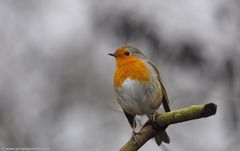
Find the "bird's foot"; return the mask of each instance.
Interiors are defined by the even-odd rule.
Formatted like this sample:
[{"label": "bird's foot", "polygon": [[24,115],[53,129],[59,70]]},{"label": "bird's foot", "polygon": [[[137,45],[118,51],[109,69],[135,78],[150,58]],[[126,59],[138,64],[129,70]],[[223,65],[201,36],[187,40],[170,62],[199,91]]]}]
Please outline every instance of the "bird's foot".
[{"label": "bird's foot", "polygon": [[132,132],[132,137],[134,140],[136,144],[140,145],[139,141],[137,139],[136,135],[143,135],[139,132],[136,132],[134,129]]},{"label": "bird's foot", "polygon": [[150,124],[152,125],[154,129],[158,130],[160,127],[157,125],[156,120],[157,112],[155,112],[153,113],[148,115],[149,119],[144,125],[144,126]]}]

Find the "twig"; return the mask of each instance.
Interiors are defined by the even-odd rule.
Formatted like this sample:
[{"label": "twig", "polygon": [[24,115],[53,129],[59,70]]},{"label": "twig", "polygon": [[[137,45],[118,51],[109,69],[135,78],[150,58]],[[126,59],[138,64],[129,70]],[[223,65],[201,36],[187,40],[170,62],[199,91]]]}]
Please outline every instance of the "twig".
[{"label": "twig", "polygon": [[157,125],[160,127],[159,130],[154,129],[151,124],[149,124],[145,125],[135,136],[135,138],[136,139],[132,138],[119,150],[122,151],[136,151],[141,147],[149,140],[155,136],[158,133],[165,130],[168,125],[174,124],[187,121],[211,116],[215,114],[217,110],[217,106],[212,103],[208,103],[210,104],[200,105],[194,105],[190,107],[185,108],[157,115],[156,120]]}]

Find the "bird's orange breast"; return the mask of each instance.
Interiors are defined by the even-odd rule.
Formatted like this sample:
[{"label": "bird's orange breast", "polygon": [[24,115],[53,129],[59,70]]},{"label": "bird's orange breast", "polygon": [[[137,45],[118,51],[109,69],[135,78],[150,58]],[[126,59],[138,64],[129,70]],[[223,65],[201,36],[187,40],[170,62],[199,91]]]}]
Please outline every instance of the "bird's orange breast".
[{"label": "bird's orange breast", "polygon": [[138,80],[140,83],[145,84],[149,81],[150,77],[150,72],[146,66],[143,61],[133,56],[129,56],[127,57],[117,58],[116,61],[116,66],[117,66],[114,77],[114,86],[116,87],[120,87],[125,79],[129,78],[133,80]]}]

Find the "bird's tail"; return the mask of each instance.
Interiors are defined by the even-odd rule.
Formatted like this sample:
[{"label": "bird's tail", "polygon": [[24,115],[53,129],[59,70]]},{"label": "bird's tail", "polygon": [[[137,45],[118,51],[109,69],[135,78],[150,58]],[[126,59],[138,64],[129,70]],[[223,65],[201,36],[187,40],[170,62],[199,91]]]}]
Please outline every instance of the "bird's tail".
[{"label": "bird's tail", "polygon": [[158,145],[161,145],[162,142],[164,142],[168,144],[170,143],[170,139],[166,131],[167,130],[165,130],[160,132],[155,136],[155,140]]}]

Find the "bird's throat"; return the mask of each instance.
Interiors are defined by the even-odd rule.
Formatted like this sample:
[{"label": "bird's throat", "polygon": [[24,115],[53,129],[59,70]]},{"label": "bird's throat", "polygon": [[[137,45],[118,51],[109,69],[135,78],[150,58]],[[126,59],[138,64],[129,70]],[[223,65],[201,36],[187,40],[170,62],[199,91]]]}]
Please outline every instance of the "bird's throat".
[{"label": "bird's throat", "polygon": [[150,77],[150,72],[143,61],[140,59],[133,57],[129,57],[125,58],[119,58],[116,60],[117,66],[114,77],[114,85],[117,87],[121,87],[122,83],[128,78],[135,80],[138,80],[140,83],[145,84],[149,81]]}]

